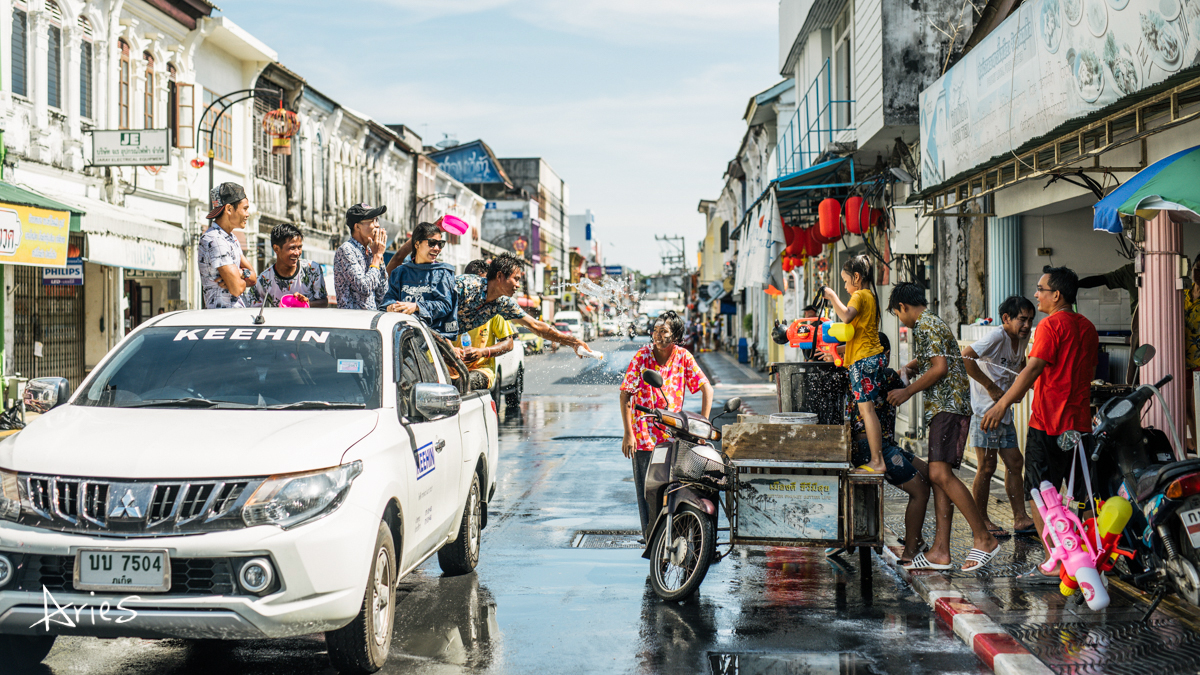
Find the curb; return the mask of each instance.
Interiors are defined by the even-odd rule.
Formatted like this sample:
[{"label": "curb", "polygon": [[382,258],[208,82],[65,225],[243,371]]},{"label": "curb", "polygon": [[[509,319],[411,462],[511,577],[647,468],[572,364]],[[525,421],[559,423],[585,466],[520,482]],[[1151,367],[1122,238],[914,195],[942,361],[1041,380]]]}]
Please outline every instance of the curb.
[{"label": "curb", "polygon": [[934,611],[937,616],[969,647],[983,663],[997,675],[1055,675],[1049,668],[958,591],[954,590],[950,581],[936,571],[914,572],[904,569],[898,565],[896,555],[891,547],[885,547],[885,559]]}]

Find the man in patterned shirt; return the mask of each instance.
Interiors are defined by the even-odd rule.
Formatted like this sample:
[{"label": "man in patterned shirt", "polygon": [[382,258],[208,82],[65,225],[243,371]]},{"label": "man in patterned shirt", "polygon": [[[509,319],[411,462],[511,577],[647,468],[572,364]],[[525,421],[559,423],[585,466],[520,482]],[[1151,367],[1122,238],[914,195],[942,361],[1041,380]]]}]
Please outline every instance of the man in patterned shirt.
[{"label": "man in patterned shirt", "polygon": [[279,307],[282,296],[291,295],[313,307],[328,307],[328,299],[324,278],[319,265],[312,260],[302,260],[303,234],[293,225],[284,222],[272,229],[271,244],[276,258],[275,263],[260,274],[257,283],[248,293],[253,307]]},{"label": "man in patterned shirt", "polygon": [[202,289],[204,308],[226,308],[247,306],[241,295],[257,282],[257,277],[249,261],[242,252],[239,242],[231,234],[234,229],[243,229],[250,213],[250,204],[242,186],[228,181],[210,191],[211,210],[206,217],[212,222],[200,239],[198,245],[198,266]]},{"label": "man in patterned shirt", "polygon": [[387,237],[385,229],[379,225],[378,217],[386,212],[386,206],[373,208],[364,203],[355,205],[349,208],[346,215],[346,223],[351,235],[335,252],[334,270],[336,299],[339,308],[354,309],[379,310],[389,285],[383,266],[383,254],[387,245]]},{"label": "man in patterned shirt", "polygon": [[918,392],[924,392],[924,420],[929,429],[928,454],[929,478],[934,488],[936,523],[934,543],[928,552],[916,555],[907,569],[950,570],[950,538],[954,505],[962,512],[972,530],[974,543],[961,570],[974,572],[989,563],[999,551],[1000,545],[988,530],[969,490],[953,472],[961,463],[969,431],[971,416],[968,379],[957,343],[951,330],[940,318],[928,311],[923,288],[914,283],[904,282],[893,287],[887,310],[913,332],[915,358],[904,366],[910,385],[888,392],[887,401],[895,406],[901,405]]}]

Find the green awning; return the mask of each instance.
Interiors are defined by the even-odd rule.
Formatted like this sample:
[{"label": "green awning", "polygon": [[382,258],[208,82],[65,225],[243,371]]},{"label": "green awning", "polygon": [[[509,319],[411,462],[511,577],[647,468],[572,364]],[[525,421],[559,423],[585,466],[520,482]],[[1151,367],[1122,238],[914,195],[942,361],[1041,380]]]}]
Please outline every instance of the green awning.
[{"label": "green awning", "polygon": [[65,211],[70,212],[70,232],[81,232],[81,217],[86,213],[78,208],[70,206],[25,189],[16,186],[9,183],[0,181],[0,203],[4,203],[58,211]]}]

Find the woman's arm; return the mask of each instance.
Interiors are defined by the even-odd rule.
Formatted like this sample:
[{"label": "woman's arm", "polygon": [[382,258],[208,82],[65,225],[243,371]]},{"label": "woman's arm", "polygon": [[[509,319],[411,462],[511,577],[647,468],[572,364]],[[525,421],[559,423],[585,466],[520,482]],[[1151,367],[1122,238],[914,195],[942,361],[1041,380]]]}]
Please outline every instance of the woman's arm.
[{"label": "woman's arm", "polygon": [[857,308],[850,307],[842,303],[836,292],[832,288],[825,286],[822,292],[824,296],[831,304],[835,312],[842,321],[846,323],[852,322],[858,314]]}]

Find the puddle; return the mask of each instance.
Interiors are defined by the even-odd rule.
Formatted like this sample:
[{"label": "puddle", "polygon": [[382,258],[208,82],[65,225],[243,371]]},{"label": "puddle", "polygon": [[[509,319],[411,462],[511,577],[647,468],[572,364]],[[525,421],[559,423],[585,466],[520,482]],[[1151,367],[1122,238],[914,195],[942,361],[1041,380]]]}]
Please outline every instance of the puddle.
[{"label": "puddle", "polygon": [[854,652],[813,652],[779,653],[757,652],[725,653],[709,652],[709,662],[712,675],[865,675],[878,673],[871,666],[869,660]]}]

